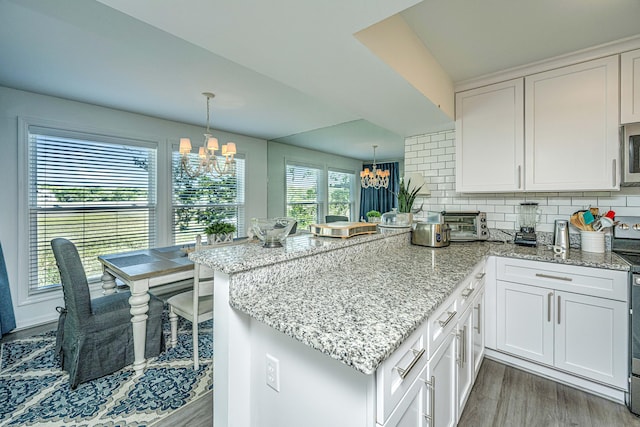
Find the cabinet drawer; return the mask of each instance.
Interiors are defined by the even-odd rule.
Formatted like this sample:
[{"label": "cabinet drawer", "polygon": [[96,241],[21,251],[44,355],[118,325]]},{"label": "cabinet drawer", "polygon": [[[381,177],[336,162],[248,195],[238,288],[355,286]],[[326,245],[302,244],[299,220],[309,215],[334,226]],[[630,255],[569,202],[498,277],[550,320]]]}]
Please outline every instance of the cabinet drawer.
[{"label": "cabinet drawer", "polygon": [[570,292],[622,301],[627,302],[628,284],[628,272],[595,268],[509,258],[497,258],[497,279],[499,280],[545,287]]},{"label": "cabinet drawer", "polygon": [[458,302],[457,300],[459,292],[456,292],[448,298],[428,319],[428,357],[431,358],[433,354],[439,347],[446,337],[448,335],[452,334],[459,316]]},{"label": "cabinet drawer", "polygon": [[458,295],[458,312],[463,313],[472,303],[476,295],[484,284],[486,272],[485,265],[487,264],[483,261],[474,269],[472,273],[463,280],[456,291],[456,295]]},{"label": "cabinet drawer", "polygon": [[378,368],[376,373],[377,383],[377,423],[383,424],[406,393],[427,363],[428,359],[426,327],[422,325]]}]

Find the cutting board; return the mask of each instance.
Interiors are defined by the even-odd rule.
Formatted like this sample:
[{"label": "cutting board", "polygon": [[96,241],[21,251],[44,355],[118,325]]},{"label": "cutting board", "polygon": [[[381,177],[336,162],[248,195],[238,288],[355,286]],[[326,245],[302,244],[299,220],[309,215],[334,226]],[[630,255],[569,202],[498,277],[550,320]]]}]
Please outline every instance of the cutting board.
[{"label": "cutting board", "polygon": [[377,227],[375,223],[357,222],[349,222],[340,221],[336,222],[321,224],[313,224],[309,225],[310,232],[317,236],[331,237],[348,238],[356,235],[365,234],[372,234],[377,232]]}]

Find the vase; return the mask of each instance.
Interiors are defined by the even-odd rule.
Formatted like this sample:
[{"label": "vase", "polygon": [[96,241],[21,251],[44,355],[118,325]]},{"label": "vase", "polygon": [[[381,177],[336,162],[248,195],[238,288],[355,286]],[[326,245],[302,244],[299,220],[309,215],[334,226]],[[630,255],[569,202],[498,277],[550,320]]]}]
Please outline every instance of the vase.
[{"label": "vase", "polygon": [[220,234],[211,234],[207,235],[207,245],[211,246],[219,244],[228,243],[233,241],[233,239],[234,233],[224,233]]}]

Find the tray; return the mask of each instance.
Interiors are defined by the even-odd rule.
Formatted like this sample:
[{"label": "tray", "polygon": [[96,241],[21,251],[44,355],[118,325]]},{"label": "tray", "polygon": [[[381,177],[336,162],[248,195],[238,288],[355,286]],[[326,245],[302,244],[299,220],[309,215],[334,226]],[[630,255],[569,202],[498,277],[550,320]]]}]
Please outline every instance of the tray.
[{"label": "tray", "polygon": [[313,224],[309,225],[310,232],[316,236],[331,237],[348,238],[356,235],[367,234],[373,234],[377,232],[377,224],[373,223],[359,222],[350,222],[338,221],[340,222],[335,222],[323,224]]}]

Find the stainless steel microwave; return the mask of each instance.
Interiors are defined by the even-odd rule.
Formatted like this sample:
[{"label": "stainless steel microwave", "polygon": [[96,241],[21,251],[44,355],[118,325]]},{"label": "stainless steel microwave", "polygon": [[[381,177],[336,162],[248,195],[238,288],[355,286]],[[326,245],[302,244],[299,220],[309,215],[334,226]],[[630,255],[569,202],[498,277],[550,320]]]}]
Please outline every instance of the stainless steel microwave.
[{"label": "stainless steel microwave", "polygon": [[622,130],[623,140],[621,145],[622,149],[622,179],[621,186],[640,186],[640,123],[624,125]]}]

